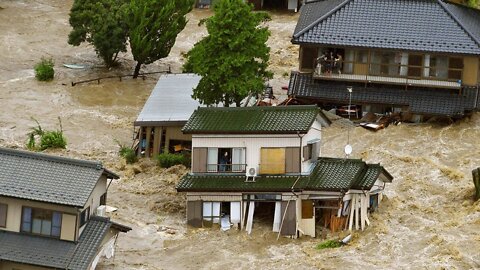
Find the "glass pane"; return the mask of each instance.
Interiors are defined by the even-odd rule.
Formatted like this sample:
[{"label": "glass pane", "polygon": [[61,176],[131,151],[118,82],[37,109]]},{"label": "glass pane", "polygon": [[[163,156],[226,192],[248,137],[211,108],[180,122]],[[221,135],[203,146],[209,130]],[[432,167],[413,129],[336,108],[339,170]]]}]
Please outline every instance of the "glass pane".
[{"label": "glass pane", "polygon": [[210,202],[203,202],[203,216],[206,217],[211,217],[212,215],[212,203]]},{"label": "glass pane", "polygon": [[24,207],[23,210],[23,221],[26,222],[30,223],[31,221],[31,219],[32,209],[28,207]]},{"label": "glass pane", "polygon": [[57,212],[53,212],[52,222],[52,226],[60,227],[61,225],[61,221],[62,217],[61,213]]},{"label": "glass pane", "polygon": [[30,232],[31,230],[31,223],[29,222],[23,222],[22,225],[22,232]]},{"label": "glass pane", "polygon": [[31,232],[36,234],[40,234],[41,232],[42,220],[40,219],[33,219],[32,230]]},{"label": "glass pane", "polygon": [[60,237],[60,227],[52,227],[51,235],[56,237]]},{"label": "glass pane", "polygon": [[218,148],[208,148],[207,161],[207,171],[210,172],[215,172],[217,171],[218,157]]},{"label": "glass pane", "polygon": [[409,55],[408,62],[409,65],[412,66],[422,66],[423,59],[422,55]]},{"label": "glass pane", "polygon": [[367,63],[368,61],[368,51],[364,50],[359,50],[361,51],[357,51],[356,60],[357,63]]},{"label": "glass pane", "polygon": [[455,58],[451,57],[450,59],[449,57],[449,68],[452,68],[459,69],[463,68],[463,59],[461,58]]},{"label": "glass pane", "polygon": [[51,234],[51,232],[52,222],[48,220],[43,220],[42,222],[41,233],[42,235],[46,235],[50,236]]}]

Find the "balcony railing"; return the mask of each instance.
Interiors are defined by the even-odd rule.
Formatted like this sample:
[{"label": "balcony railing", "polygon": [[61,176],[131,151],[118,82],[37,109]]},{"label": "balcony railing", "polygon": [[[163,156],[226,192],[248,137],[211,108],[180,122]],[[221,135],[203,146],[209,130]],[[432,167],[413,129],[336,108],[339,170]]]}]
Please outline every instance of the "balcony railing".
[{"label": "balcony railing", "polygon": [[245,173],[246,171],[246,164],[207,164],[207,172],[212,173],[223,173],[227,172],[234,173]]}]

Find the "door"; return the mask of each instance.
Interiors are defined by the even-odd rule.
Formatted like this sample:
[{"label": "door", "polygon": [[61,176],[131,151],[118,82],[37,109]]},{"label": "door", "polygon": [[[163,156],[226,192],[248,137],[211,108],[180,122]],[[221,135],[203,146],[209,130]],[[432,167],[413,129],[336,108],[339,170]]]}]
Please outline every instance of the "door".
[{"label": "door", "polygon": [[287,235],[285,236],[296,235],[297,228],[296,227],[296,205],[295,201],[282,201],[281,214],[283,221],[283,223],[281,220],[281,235]]},{"label": "door", "polygon": [[187,224],[194,227],[198,228],[202,227],[202,201],[187,201]]}]

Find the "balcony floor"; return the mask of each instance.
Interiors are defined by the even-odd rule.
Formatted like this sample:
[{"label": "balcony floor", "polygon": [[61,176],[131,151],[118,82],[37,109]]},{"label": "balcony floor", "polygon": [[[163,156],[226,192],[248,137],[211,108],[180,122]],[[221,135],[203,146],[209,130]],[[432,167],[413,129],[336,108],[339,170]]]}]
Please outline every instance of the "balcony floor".
[{"label": "balcony floor", "polygon": [[343,74],[338,74],[334,73],[330,74],[323,74],[313,73],[313,79],[332,80],[347,81],[358,82],[379,83],[383,83],[401,85],[428,87],[444,88],[453,89],[461,89],[461,84],[457,82],[435,80],[417,79],[394,77],[377,76],[367,75]]}]

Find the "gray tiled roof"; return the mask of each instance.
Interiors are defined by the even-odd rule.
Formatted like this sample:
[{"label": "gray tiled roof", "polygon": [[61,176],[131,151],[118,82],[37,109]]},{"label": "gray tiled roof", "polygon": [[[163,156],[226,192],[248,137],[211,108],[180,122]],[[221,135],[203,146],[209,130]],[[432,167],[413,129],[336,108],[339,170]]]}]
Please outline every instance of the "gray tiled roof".
[{"label": "gray tiled roof", "polygon": [[194,74],[166,74],[161,76],[156,84],[138,117],[134,124],[136,126],[148,126],[175,125],[180,126],[184,125],[195,109],[201,105],[197,100],[192,99],[193,90],[201,80],[201,76]]},{"label": "gray tiled roof", "polygon": [[462,115],[467,111],[476,109],[480,109],[480,103],[477,103],[478,93],[478,88],[464,88],[461,95],[456,91],[441,89],[430,89],[410,88],[407,90],[388,86],[357,84],[350,82],[344,82],[317,80],[312,79],[312,74],[304,73],[292,72],[289,85],[288,95],[298,98],[305,98],[323,102],[341,103],[345,104],[348,103],[349,97],[347,90],[347,86],[353,86],[352,101],[355,104],[373,104],[396,105],[408,105],[411,112],[420,114],[453,116]]},{"label": "gray tiled roof", "polygon": [[309,175],[300,175],[296,174],[282,175],[260,175],[256,177],[255,182],[245,182],[245,175],[205,174],[188,174],[184,176],[176,187],[178,192],[282,192],[294,190],[321,191],[346,191],[350,189],[366,190],[370,190],[375,182],[382,173],[387,181],[391,182],[393,178],[383,167],[377,164],[368,164],[358,159],[323,158],[319,158],[312,171]]},{"label": "gray tiled roof", "polygon": [[305,4],[302,8],[300,17],[292,39],[292,43],[307,44],[321,44],[326,45],[394,49],[433,52],[472,54],[480,55],[479,22],[480,12],[469,8],[446,3],[440,0],[348,0],[344,1],[334,0],[322,0]]},{"label": "gray tiled roof", "polygon": [[110,178],[118,178],[118,176],[104,168],[100,162],[96,162],[73,159],[33,152],[4,148],[0,148],[0,196],[5,196],[33,200],[59,204],[80,207],[84,206],[100,177],[103,174]]},{"label": "gray tiled roof", "polygon": [[94,258],[99,248],[102,241],[113,223],[106,218],[98,217],[93,216],[88,222],[77,243],[44,237],[4,231],[0,231],[0,260],[8,261],[46,267],[73,270],[86,270]]}]

